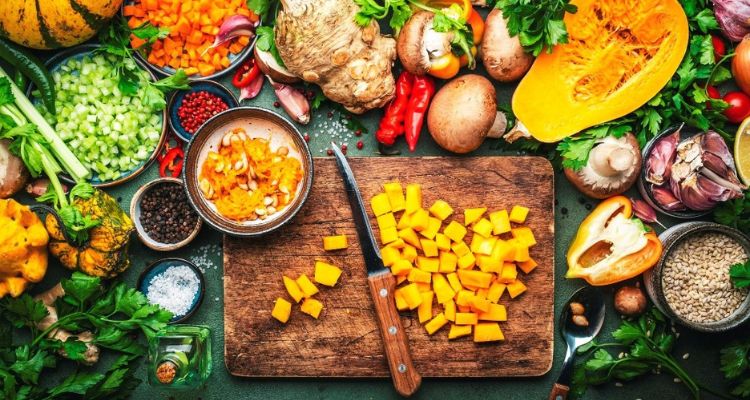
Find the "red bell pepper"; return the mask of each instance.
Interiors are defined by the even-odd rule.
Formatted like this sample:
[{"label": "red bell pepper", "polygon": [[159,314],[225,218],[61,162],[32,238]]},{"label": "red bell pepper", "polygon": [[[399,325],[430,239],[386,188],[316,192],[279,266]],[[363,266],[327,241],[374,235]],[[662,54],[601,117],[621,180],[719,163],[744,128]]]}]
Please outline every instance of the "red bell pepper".
[{"label": "red bell pepper", "polygon": [[413,84],[416,77],[407,71],[403,71],[399,76],[396,82],[395,97],[387,106],[383,118],[381,119],[379,128],[376,133],[376,139],[381,143],[390,146],[394,144],[396,138],[404,133],[404,120]]},{"label": "red bell pepper", "polygon": [[410,99],[406,110],[404,123],[405,133],[405,137],[411,153],[414,151],[418,140],[429,104],[435,92],[435,85],[433,79],[428,76],[416,76],[414,80],[414,84]]},{"label": "red bell pepper", "polygon": [[239,67],[234,76],[232,80],[232,84],[236,87],[240,89],[247,86],[255,80],[260,74],[260,69],[257,64],[253,58],[251,58],[245,63]]},{"label": "red bell pepper", "polygon": [[166,177],[169,171],[169,175],[176,178],[180,175],[184,161],[184,150],[180,147],[174,147],[169,149],[159,163],[159,173],[161,177]]}]

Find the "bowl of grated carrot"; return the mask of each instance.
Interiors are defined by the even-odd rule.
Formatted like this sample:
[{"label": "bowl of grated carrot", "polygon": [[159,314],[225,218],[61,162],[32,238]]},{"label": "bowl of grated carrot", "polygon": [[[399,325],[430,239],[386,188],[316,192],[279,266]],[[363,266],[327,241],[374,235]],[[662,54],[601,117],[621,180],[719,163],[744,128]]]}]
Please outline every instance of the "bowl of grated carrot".
[{"label": "bowl of grated carrot", "polygon": [[188,144],[183,171],[183,178],[190,203],[206,223],[223,233],[243,237],[261,236],[279,228],[291,220],[303,206],[312,187],[313,175],[312,155],[303,137],[293,124],[275,112],[255,107],[238,107],[218,114],[204,123]]},{"label": "bowl of grated carrot", "polygon": [[174,74],[179,69],[183,69],[191,81],[217,78],[225,74],[252,54],[252,49],[257,35],[240,35],[219,44],[217,39],[222,23],[233,16],[244,16],[257,24],[259,19],[248,7],[245,0],[126,0],[122,6],[122,14],[131,30],[149,25],[170,32],[162,38],[156,38],[152,43],[131,33],[130,45],[134,49],[141,49],[134,52],[137,58],[144,62],[156,73],[167,76]]}]

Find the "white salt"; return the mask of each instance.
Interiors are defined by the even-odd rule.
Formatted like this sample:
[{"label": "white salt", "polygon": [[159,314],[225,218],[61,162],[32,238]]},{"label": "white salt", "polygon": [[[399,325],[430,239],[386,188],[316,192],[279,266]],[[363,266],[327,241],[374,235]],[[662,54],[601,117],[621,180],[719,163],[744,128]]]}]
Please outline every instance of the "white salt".
[{"label": "white salt", "polygon": [[171,312],[176,316],[182,316],[189,312],[195,298],[198,294],[200,287],[200,282],[199,278],[193,270],[185,265],[180,266],[170,266],[162,273],[156,276],[151,280],[147,289],[147,298],[150,303],[158,305]]}]

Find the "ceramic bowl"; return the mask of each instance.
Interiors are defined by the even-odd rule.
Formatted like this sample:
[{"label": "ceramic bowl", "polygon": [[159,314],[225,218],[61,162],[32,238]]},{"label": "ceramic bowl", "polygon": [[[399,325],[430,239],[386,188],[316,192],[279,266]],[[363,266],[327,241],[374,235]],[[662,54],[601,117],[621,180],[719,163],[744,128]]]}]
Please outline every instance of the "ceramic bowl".
[{"label": "ceramic bowl", "polygon": [[168,104],[168,117],[169,126],[178,137],[185,142],[189,142],[193,135],[185,130],[181,123],[178,115],[178,111],[186,95],[191,93],[205,91],[218,97],[226,103],[229,109],[236,108],[239,104],[232,92],[222,85],[216,82],[208,80],[191,82],[189,90],[179,90],[174,92],[171,97]]},{"label": "ceramic bowl", "polygon": [[[228,57],[230,61],[229,66],[212,74],[204,76],[197,74],[189,75],[188,78],[191,81],[214,80],[223,76],[240,64],[249,56],[252,56],[253,49],[258,36],[254,35],[253,37],[244,49],[240,52],[236,54],[229,53]],[[164,67],[160,67],[151,63],[139,52],[135,50],[134,54],[135,58],[143,63],[160,76],[164,77],[173,75],[176,71],[174,68],[168,66]],[[121,16],[127,21],[129,18],[125,16],[123,11],[125,6],[133,4],[134,0],[125,0],[121,6]],[[259,26],[260,22],[255,26]]]},{"label": "ceramic bowl", "polygon": [[[188,144],[183,171],[183,178],[189,201],[207,224],[224,233],[240,237],[258,237],[273,231],[288,223],[299,211],[306,201],[312,186],[314,172],[312,155],[303,137],[294,125],[282,116],[272,111],[255,107],[240,107],[219,113],[204,123]],[[300,160],[304,176],[297,187],[295,196],[291,203],[268,218],[242,222],[231,220],[220,215],[214,204],[205,197],[199,186],[199,171],[208,153],[217,149],[223,137],[228,130],[239,127],[243,127],[249,137],[265,137],[270,140],[272,148],[284,145],[290,148],[290,155]]]},{"label": "ceramic bowl", "polygon": [[[646,180],[646,163],[657,141],[666,136],[672,134],[681,127],[677,126],[672,126],[659,133],[644,146],[642,150],[643,165],[637,183],[638,189],[643,199],[657,211],[663,214],[680,219],[695,219],[709,214],[712,210],[702,211],[685,210],[683,211],[672,211],[664,209],[655,199],[650,188],[653,185]],[[683,126],[680,132],[680,141],[687,139],[700,133],[694,128]]]},{"label": "ceramic bowl", "polygon": [[166,177],[154,180],[140,187],[133,195],[130,206],[130,216],[135,226],[137,235],[141,242],[148,247],[154,250],[161,251],[170,251],[178,249],[188,244],[196,237],[200,230],[202,225],[202,221],[199,217],[195,226],[189,235],[182,241],[175,243],[165,243],[159,242],[151,238],[145,231],[141,223],[141,203],[146,192],[159,185],[177,185],[182,186],[182,181],[176,178]]},{"label": "ceramic bowl", "polygon": [[663,252],[661,258],[655,266],[644,274],[644,281],[647,293],[657,308],[674,321],[693,329],[704,332],[721,332],[729,330],[738,326],[750,319],[750,295],[748,295],[738,308],[727,318],[714,322],[700,323],[681,317],[669,305],[664,294],[662,279],[662,272],[666,261],[670,256],[672,251],[684,240],[694,235],[713,232],[726,235],[740,243],[748,255],[750,255],[750,238],[739,231],[730,227],[710,222],[696,221],[676,225],[663,232],[659,237],[663,244]]},{"label": "ceramic bowl", "polygon": [[[167,115],[166,109],[159,112],[161,117],[160,136],[158,143],[152,151],[147,159],[143,161],[133,169],[124,173],[117,179],[106,181],[101,180],[94,174],[89,181],[94,187],[109,187],[118,185],[124,183],[133,179],[146,170],[156,159],[159,152],[167,139]],[[45,66],[52,72],[56,71],[62,64],[72,58],[80,58],[89,55],[99,47],[99,45],[93,44],[84,44],[64,50],[56,54],[45,62]],[[136,61],[140,68],[146,71],[152,81],[156,81],[157,79],[153,72],[149,70],[143,62]],[[75,183],[72,179],[65,174],[60,174],[61,179],[71,184]],[[29,87],[27,91],[27,97],[32,98],[31,93],[34,87]],[[39,103],[39,99],[33,99],[35,103]]]},{"label": "ceramic bowl", "polygon": [[178,258],[165,258],[154,262],[144,269],[140,275],[136,286],[139,291],[148,297],[148,288],[152,280],[157,276],[165,272],[169,267],[176,266],[187,266],[195,273],[199,280],[199,289],[197,294],[193,299],[191,306],[188,312],[180,316],[175,316],[168,322],[171,324],[183,322],[195,313],[202,303],[205,293],[205,281],[203,273],[192,263],[186,260]]}]

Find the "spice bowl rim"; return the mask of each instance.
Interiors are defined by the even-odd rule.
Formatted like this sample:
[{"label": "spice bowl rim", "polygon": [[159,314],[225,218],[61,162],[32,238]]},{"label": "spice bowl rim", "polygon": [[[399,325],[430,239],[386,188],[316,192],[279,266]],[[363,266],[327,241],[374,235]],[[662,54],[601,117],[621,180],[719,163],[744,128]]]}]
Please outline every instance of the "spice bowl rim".
[{"label": "spice bowl rim", "polygon": [[658,212],[671,217],[684,220],[690,220],[708,215],[713,210],[697,211],[693,210],[675,211],[665,210],[654,198],[652,192],[648,187],[650,184],[646,179],[646,166],[648,158],[653,150],[656,143],[662,138],[670,134],[673,134],[676,130],[681,129],[680,136],[680,142],[703,132],[689,126],[673,125],[664,129],[656,135],[643,146],[642,151],[643,167],[639,173],[636,185],[641,196],[644,200]]},{"label": "spice bowl rim", "polygon": [[[312,153],[302,135],[295,125],[282,115],[273,111],[258,107],[250,106],[241,106],[226,110],[213,116],[202,125],[187,145],[182,177],[189,202],[204,221],[210,226],[218,231],[231,236],[242,238],[256,238],[274,232],[292,221],[306,203],[312,190],[314,178],[314,165]],[[203,195],[199,188],[198,181],[199,169],[198,160],[213,135],[220,134],[218,130],[238,119],[259,119],[273,124],[289,138],[290,144],[294,146],[299,153],[303,173],[303,177],[297,194],[292,202],[280,212],[278,216],[259,223],[245,224],[229,220],[207,205],[208,201]]]},{"label": "spice bowl rim", "polygon": [[203,220],[199,217],[195,226],[191,232],[186,238],[179,242],[173,243],[162,243],[152,238],[148,235],[140,222],[140,207],[144,196],[147,191],[161,184],[175,184],[179,186],[183,185],[182,180],[178,178],[168,177],[162,177],[153,180],[139,187],[132,197],[130,205],[130,217],[136,229],[136,233],[140,241],[149,248],[159,251],[172,251],[183,247],[191,242],[197,236],[201,229]]},{"label": "spice bowl rim", "polygon": [[664,286],[662,282],[664,265],[676,247],[685,240],[693,236],[712,232],[725,235],[738,242],[744,249],[746,253],[750,258],[750,238],[739,230],[723,225],[706,221],[691,221],[675,225],[658,235],[664,247],[661,257],[655,266],[644,274],[644,281],[648,295],[657,308],[674,321],[682,325],[700,332],[711,333],[725,332],[735,328],[750,320],[750,291],[746,293],[745,297],[737,308],[728,316],[720,320],[708,322],[699,322],[690,320],[680,315],[672,309],[664,293]]},{"label": "spice bowl rim", "polygon": [[203,273],[195,264],[188,260],[177,257],[166,257],[152,262],[140,272],[136,286],[137,290],[147,297],[147,292],[141,289],[146,275],[158,266],[167,262],[180,263],[188,267],[195,272],[199,280],[199,285],[198,298],[188,312],[178,318],[173,317],[167,324],[177,324],[183,322],[193,315],[201,306],[205,295],[205,278]]},{"label": "spice bowl rim", "polygon": [[[175,109],[178,98],[184,99],[184,96],[190,93],[196,92],[196,87],[202,85],[207,85],[212,87],[222,94],[217,96],[228,103],[227,109],[237,108],[240,105],[238,99],[230,89],[216,81],[208,79],[188,82],[190,89],[186,89],[174,90],[169,97],[167,105],[167,120],[169,127],[178,139],[187,144],[197,132],[191,135],[185,131],[180,122]],[[174,126],[176,122],[179,126]],[[209,121],[207,119],[204,124]]]}]

